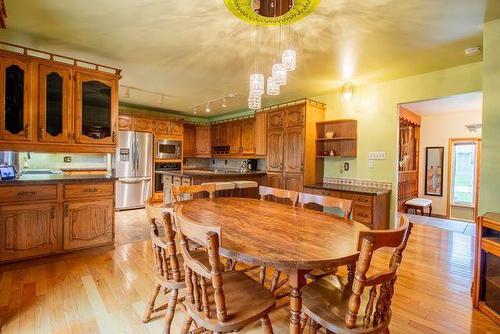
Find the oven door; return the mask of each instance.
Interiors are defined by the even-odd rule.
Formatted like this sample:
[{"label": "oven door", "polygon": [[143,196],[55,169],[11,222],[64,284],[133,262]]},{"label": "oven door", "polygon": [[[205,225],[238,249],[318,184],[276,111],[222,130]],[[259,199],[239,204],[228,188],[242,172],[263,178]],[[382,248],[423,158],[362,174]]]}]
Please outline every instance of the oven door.
[{"label": "oven door", "polygon": [[159,159],[181,159],[181,141],[165,140],[158,140],[156,150],[156,157]]}]

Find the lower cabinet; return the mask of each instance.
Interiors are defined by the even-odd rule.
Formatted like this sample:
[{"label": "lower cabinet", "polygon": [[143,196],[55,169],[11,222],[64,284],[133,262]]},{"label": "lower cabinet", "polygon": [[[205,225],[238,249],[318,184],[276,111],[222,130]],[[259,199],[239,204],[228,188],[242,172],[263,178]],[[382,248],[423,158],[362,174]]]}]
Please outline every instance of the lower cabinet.
[{"label": "lower cabinet", "polygon": [[297,173],[285,173],[285,189],[300,192],[304,191],[303,190],[303,174]]},{"label": "lower cabinet", "polygon": [[45,255],[55,252],[57,248],[56,235],[58,229],[56,225],[57,221],[56,216],[56,203],[46,203],[28,204],[24,204],[0,206],[0,261],[5,261],[22,258]]},{"label": "lower cabinet", "polygon": [[272,173],[268,172],[267,174],[267,178],[266,183],[268,187],[279,188],[284,188],[284,182],[283,175],[281,172],[277,173]]},{"label": "lower cabinet", "polygon": [[112,243],[113,239],[114,213],[114,199],[101,199],[93,201],[85,201],[65,202],[63,212],[63,250],[67,250],[90,247]]}]

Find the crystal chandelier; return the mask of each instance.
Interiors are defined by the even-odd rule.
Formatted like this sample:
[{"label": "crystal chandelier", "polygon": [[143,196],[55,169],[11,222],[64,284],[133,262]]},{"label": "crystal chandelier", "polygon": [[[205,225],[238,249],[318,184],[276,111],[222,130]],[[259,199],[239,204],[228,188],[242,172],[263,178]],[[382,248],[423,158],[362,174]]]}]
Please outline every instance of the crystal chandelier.
[{"label": "crystal chandelier", "polygon": [[296,51],[292,49],[288,49],[283,51],[282,56],[282,63],[287,71],[291,71],[295,70],[296,66]]},{"label": "crystal chandelier", "polygon": [[267,80],[267,95],[274,96],[279,95],[280,93],[280,86],[276,79],[272,76],[269,76]]},{"label": "crystal chandelier", "polygon": [[262,100],[261,95],[254,95],[250,94],[248,98],[248,108],[252,110],[256,110],[261,108],[261,102]]},{"label": "crystal chandelier", "polygon": [[276,81],[279,85],[286,85],[287,81],[287,73],[286,69],[284,65],[280,63],[276,63],[278,64],[273,64],[272,69],[272,77],[274,77]]},{"label": "crystal chandelier", "polygon": [[262,95],[264,92],[264,75],[259,73],[255,73],[250,75],[249,86],[249,95]]}]

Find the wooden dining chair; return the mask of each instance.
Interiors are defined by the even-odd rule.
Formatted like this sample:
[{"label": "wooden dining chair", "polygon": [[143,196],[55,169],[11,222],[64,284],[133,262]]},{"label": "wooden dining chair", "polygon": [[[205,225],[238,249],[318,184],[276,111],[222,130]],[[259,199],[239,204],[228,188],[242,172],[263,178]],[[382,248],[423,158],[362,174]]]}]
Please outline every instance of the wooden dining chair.
[{"label": "wooden dining chair", "polygon": [[210,199],[215,197],[216,188],[215,184],[204,184],[202,185],[180,186],[172,186],[172,197],[174,202],[179,202],[185,200],[191,200],[194,194],[203,193],[208,193]]},{"label": "wooden dining chair", "polygon": [[[213,333],[225,333],[238,330],[260,319],[265,333],[272,334],[273,330],[268,315],[274,308],[275,304],[274,296],[269,291],[245,274],[237,271],[223,271],[220,262],[219,248],[221,237],[220,229],[196,225],[176,215],[176,223],[179,228],[180,246],[184,260],[186,291],[185,305],[188,313],[181,333],[187,333],[193,321],[201,328],[200,332],[209,331]],[[188,238],[206,247],[209,260],[209,265],[202,263],[192,256],[192,252],[188,245]]]},{"label": "wooden dining chair", "polygon": [[332,197],[328,196],[324,196],[306,193],[299,193],[299,202],[303,208],[308,204],[314,203],[323,207],[324,208],[335,208],[340,209],[343,213],[342,218],[346,219],[350,218],[353,207],[353,201],[351,200]]},{"label": "wooden dining chair", "polygon": [[[397,271],[401,263],[403,251],[406,247],[413,225],[405,217],[401,217],[402,226],[394,230],[366,231],[359,232],[358,247],[360,255],[356,265],[356,271],[354,277],[343,278],[337,275],[335,281],[322,279],[309,284],[302,289],[303,297],[302,312],[311,319],[311,328],[310,333],[316,333],[318,327],[323,327],[328,331],[335,333],[389,333],[388,327],[391,319],[391,302],[397,275]],[[367,272],[370,268],[373,252],[384,247],[394,248],[390,261],[388,270],[375,273],[367,278]],[[364,314],[360,314],[360,310],[364,310]],[[370,291],[365,294],[365,288]]]},{"label": "wooden dining chair", "polygon": [[296,206],[297,201],[298,197],[298,192],[295,191],[276,188],[269,187],[265,186],[259,186],[259,192],[260,198],[261,200],[265,200],[267,196],[271,196],[275,198],[282,199],[288,199],[292,202],[292,206]]},{"label": "wooden dining chair", "polygon": [[[154,282],[153,292],[146,308],[143,318],[144,323],[148,322],[151,318],[152,314],[166,309],[165,320],[165,334],[171,333],[171,325],[175,312],[177,303],[184,301],[178,298],[179,290],[185,288],[185,281],[182,255],[178,254],[175,239],[175,234],[173,220],[173,208],[162,208],[146,203],[146,210],[150,224],[150,234],[155,265]],[[165,293],[170,293],[167,304],[162,305],[155,308],[156,300],[161,289]],[[191,255],[202,263],[208,263],[208,258],[205,251],[199,250],[194,250]],[[165,232],[164,237],[160,237],[159,226],[163,226]]]}]

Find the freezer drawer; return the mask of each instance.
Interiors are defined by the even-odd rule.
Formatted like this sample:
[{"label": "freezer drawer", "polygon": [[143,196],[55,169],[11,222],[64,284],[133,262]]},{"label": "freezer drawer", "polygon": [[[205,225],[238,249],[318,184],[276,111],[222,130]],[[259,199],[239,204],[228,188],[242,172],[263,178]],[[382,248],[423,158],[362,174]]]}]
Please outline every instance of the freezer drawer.
[{"label": "freezer drawer", "polygon": [[150,177],[145,177],[143,178],[120,178],[116,183],[116,209],[118,210],[138,208],[144,207],[145,202],[152,196],[152,186]]}]

